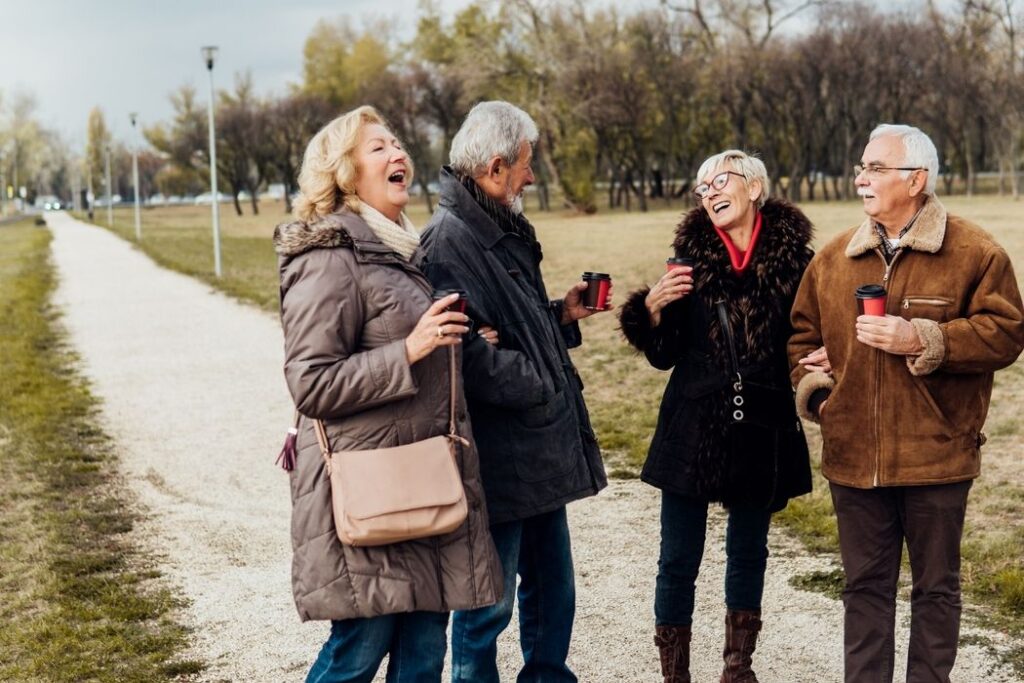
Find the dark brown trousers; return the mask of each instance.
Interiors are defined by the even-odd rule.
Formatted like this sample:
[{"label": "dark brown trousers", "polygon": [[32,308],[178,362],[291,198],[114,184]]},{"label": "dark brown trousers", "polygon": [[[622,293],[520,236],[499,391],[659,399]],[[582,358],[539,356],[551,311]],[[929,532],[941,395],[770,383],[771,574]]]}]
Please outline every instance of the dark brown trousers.
[{"label": "dark brown trousers", "polygon": [[948,683],[957,653],[961,608],[960,579],[960,545],[970,481],[951,484],[878,488],[865,490],[830,484],[831,494],[837,516],[842,561],[846,579],[843,600],[845,607],[844,640],[845,683],[892,683],[894,667],[896,594],[904,540],[908,549],[912,576],[911,615],[907,683]]}]

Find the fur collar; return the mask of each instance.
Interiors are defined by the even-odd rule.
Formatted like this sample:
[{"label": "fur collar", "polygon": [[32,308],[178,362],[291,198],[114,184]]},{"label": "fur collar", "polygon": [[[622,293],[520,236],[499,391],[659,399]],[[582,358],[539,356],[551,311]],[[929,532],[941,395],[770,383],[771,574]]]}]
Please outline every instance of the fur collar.
[{"label": "fur collar", "polygon": [[[947,213],[945,208],[939,200],[932,195],[926,202],[913,226],[901,240],[901,247],[929,253],[936,253],[941,249],[946,229]],[[873,219],[867,217],[854,233],[845,250],[846,257],[854,258],[881,247],[881,238],[874,228]]]},{"label": "fur collar", "polygon": [[724,338],[714,314],[718,301],[725,301],[742,364],[762,362],[773,354],[774,341],[782,327],[788,323],[789,307],[807,265],[813,255],[810,246],[814,227],[804,214],[791,204],[780,199],[769,199],[761,210],[763,225],[750,265],[741,277],[735,274],[726,248],[714,230],[710,218],[702,207],[687,213],[678,227],[673,245],[677,255],[695,259],[695,295],[710,313],[709,337],[720,366],[727,368]]},{"label": "fur collar", "polygon": [[275,229],[273,239],[275,250],[279,256],[290,258],[317,248],[352,247],[357,237],[367,241],[374,240],[372,232],[361,217],[345,208],[313,222],[295,221],[278,225]]}]

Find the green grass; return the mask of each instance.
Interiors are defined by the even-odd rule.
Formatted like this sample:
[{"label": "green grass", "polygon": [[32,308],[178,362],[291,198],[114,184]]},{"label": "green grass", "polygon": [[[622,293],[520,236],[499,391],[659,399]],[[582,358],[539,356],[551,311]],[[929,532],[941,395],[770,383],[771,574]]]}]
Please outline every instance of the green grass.
[{"label": "green grass", "polygon": [[[1020,584],[1024,566],[1024,543],[1007,543],[1006,534],[1020,534],[1024,477],[1018,463],[1024,440],[1017,408],[1024,400],[1024,368],[1019,364],[998,374],[987,427],[990,441],[984,450],[983,474],[972,490],[964,542],[964,589],[973,602],[989,606],[1009,631],[1024,636],[1024,609]],[[691,206],[677,201],[670,207],[659,201],[648,214],[606,211],[590,216],[529,210],[544,247],[544,275],[551,296],[559,296],[585,270],[609,271],[615,277],[615,301],[621,303],[631,290],[660,276],[679,215]],[[212,273],[209,207],[183,207],[144,210],[142,249],[166,266],[196,276],[233,295],[271,312],[278,308],[276,264],[270,240],[274,225],[287,218],[280,203],[263,203],[260,216],[237,217],[229,206],[222,207],[225,277],[217,282]],[[611,475],[619,477],[636,477],[645,456],[668,374],[653,369],[623,342],[614,315],[601,315],[582,322],[586,344],[572,354],[586,385],[586,397]],[[815,492],[794,501],[776,519],[799,538],[811,552],[838,552],[837,531],[827,484],[819,473],[820,435],[815,425],[807,425],[815,476]],[[1023,205],[1005,197],[942,198],[950,212],[970,218],[994,234],[1018,265],[1018,275],[1024,274],[1024,235],[1018,224]],[[817,246],[864,219],[859,202],[818,202],[802,205],[817,229]],[[114,231],[134,242],[133,213],[128,209],[115,211]],[[424,226],[429,217],[422,203],[413,203],[408,213],[417,226]],[[100,212],[96,222],[104,224],[105,214]]]},{"label": "green grass", "polygon": [[115,464],[108,437],[96,426],[96,402],[78,374],[49,302],[55,281],[49,258],[50,232],[25,221],[0,228],[0,379],[0,582],[0,681],[97,681],[112,682],[182,680],[203,670],[201,663],[180,658],[188,635],[171,617],[178,602],[158,581],[150,560],[131,548],[124,536],[134,521],[114,474]]},{"label": "green grass", "polygon": [[840,599],[845,582],[845,578],[842,569],[836,569],[829,571],[815,571],[795,576],[790,579],[789,584],[802,590],[822,593],[834,599]]}]

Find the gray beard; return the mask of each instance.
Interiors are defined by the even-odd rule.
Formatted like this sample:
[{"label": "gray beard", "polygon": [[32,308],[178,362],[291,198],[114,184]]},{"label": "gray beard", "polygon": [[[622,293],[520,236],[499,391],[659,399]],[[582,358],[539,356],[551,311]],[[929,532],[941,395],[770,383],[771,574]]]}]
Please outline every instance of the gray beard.
[{"label": "gray beard", "polygon": [[522,215],[524,210],[523,203],[523,196],[521,192],[520,194],[513,197],[509,197],[508,209],[517,215]]}]

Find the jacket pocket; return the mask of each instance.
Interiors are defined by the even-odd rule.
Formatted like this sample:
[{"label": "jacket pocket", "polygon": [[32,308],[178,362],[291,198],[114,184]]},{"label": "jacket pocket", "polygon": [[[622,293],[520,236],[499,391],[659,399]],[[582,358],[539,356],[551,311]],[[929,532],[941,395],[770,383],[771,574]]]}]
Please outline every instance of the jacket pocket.
[{"label": "jacket pocket", "polygon": [[954,302],[951,298],[940,295],[908,295],[902,299],[901,306],[902,311],[911,318],[924,318],[944,322],[954,318]]},{"label": "jacket pocket", "polygon": [[510,450],[517,475],[524,482],[539,482],[563,476],[579,464],[582,452],[581,436],[573,408],[569,403],[570,397],[566,391],[559,391],[548,403],[514,414],[508,421],[509,432],[505,446]]}]

